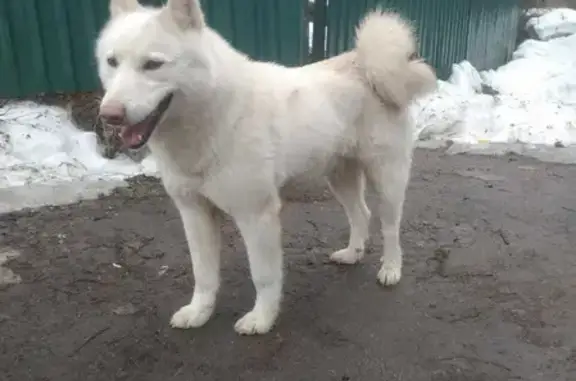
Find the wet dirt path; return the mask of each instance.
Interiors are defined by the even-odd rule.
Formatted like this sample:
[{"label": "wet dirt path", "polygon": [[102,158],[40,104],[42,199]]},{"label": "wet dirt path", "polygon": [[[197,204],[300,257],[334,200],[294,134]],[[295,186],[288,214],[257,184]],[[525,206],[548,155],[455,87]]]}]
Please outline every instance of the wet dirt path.
[{"label": "wet dirt path", "polygon": [[0,380],[99,381],[245,380],[304,381],[344,380],[391,381],[576,381],[576,167],[548,164],[517,157],[448,156],[432,151],[418,151],[405,210],[402,238],[406,260],[404,279],[398,287],[386,291],[375,283],[381,239],[375,234],[365,261],[356,267],[340,267],[326,263],[328,255],[347,241],[347,224],[342,209],[321,186],[289,190],[283,217],[287,275],[283,311],[277,327],[269,335],[254,338],[238,337],[233,330],[234,321],[251,307],[253,295],[243,244],[231,222],[224,225],[223,284],[215,317],[203,329],[184,331],[169,329],[169,316],[189,299],[193,285],[185,238],[175,209],[157,182],[140,178],[133,186],[101,199],[64,207],[50,207],[0,216],[0,252],[4,253],[0,274],[10,274],[12,281],[0,285]]}]

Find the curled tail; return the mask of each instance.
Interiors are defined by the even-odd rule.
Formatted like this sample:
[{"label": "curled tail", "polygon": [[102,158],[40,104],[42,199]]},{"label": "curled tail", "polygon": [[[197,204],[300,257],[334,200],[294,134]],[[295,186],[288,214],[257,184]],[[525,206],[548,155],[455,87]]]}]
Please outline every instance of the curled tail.
[{"label": "curled tail", "polygon": [[397,14],[378,10],[370,13],[363,19],[356,31],[356,45],[357,63],[364,72],[366,79],[380,98],[401,108],[405,107],[414,99],[431,91],[436,88],[436,75],[433,69],[417,56],[416,38],[410,25]]}]

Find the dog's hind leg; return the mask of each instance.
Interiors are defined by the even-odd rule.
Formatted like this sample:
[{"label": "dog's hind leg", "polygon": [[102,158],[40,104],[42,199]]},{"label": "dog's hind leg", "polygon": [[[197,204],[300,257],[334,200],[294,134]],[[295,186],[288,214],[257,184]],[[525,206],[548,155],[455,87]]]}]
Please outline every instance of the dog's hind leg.
[{"label": "dog's hind leg", "polygon": [[215,207],[204,199],[194,199],[180,200],[174,199],[180,213],[189,247],[192,262],[195,281],[194,292],[190,304],[184,306],[172,316],[171,326],[175,328],[193,328],[202,326],[207,322],[213,313],[220,282],[220,256],[221,236],[217,222]]},{"label": "dog's hind leg", "polygon": [[381,258],[382,264],[378,274],[378,280],[383,285],[389,286],[397,284],[401,279],[403,255],[400,240],[400,228],[406,189],[410,177],[411,157],[405,152],[395,148],[388,148],[388,152],[398,151],[379,158],[371,158],[366,165],[366,171],[368,178],[376,193],[378,200],[378,206],[381,222],[381,228],[383,239],[383,253]]},{"label": "dog's hind leg", "polygon": [[265,334],[271,330],[279,313],[282,295],[283,273],[283,253],[281,243],[281,228],[280,215],[281,203],[278,196],[274,195],[260,208],[248,212],[244,211],[239,214],[233,213],[236,222],[246,245],[252,278],[256,291],[256,299],[253,309],[236,322],[235,328],[237,332],[244,335]]},{"label": "dog's hind leg", "polygon": [[334,262],[342,264],[355,264],[363,258],[365,251],[365,243],[369,236],[369,226],[371,213],[365,201],[365,178],[363,170],[358,160],[346,158],[341,158],[338,162],[336,166],[328,177],[328,183],[331,190],[334,195],[344,208],[350,227],[349,242],[347,247],[333,253],[330,258]]}]

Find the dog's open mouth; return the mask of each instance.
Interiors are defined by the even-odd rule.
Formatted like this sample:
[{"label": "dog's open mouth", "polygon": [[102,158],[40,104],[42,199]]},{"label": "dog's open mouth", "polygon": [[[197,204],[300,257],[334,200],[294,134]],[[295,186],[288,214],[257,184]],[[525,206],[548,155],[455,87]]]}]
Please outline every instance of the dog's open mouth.
[{"label": "dog's open mouth", "polygon": [[151,136],[162,117],[169,107],[173,97],[173,93],[171,93],[162,99],[156,108],[143,120],[133,125],[123,126],[120,132],[120,136],[126,148],[137,149],[145,145]]}]

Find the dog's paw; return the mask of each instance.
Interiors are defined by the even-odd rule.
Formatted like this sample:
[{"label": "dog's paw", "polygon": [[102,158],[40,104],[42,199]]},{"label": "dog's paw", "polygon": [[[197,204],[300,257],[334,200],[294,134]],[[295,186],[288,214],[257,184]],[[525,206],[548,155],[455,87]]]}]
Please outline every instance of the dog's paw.
[{"label": "dog's paw", "polygon": [[212,314],[213,310],[213,306],[198,306],[191,304],[184,306],[174,314],[170,322],[171,327],[176,328],[184,329],[193,328],[197,328],[203,326],[210,318]]},{"label": "dog's paw", "polygon": [[360,249],[347,248],[334,252],[330,257],[330,261],[340,264],[347,265],[352,265],[358,263],[364,256],[364,250]]},{"label": "dog's paw", "polygon": [[238,320],[235,326],[235,331],[242,335],[252,335],[265,334],[269,332],[272,328],[274,324],[275,320],[275,315],[262,313],[262,312],[251,311]]},{"label": "dog's paw", "polygon": [[384,286],[393,286],[399,283],[401,279],[402,275],[402,266],[399,264],[384,264],[379,271],[377,278],[380,284]]}]

